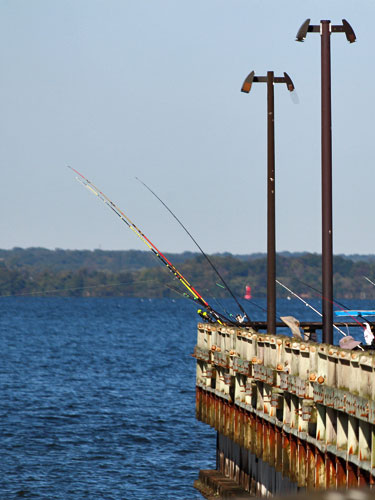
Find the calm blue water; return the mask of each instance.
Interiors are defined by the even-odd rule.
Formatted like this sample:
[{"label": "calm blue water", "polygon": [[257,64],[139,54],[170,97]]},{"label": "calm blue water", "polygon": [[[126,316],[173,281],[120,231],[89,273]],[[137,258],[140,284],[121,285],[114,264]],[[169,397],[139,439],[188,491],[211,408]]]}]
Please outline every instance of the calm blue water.
[{"label": "calm blue water", "polygon": [[[164,299],[148,300],[122,298],[91,299],[41,298],[2,298],[0,302],[0,451],[0,498],[136,500],[181,499],[192,500],[201,498],[192,486],[201,468],[215,468],[215,431],[195,420],[195,362],[191,356],[196,340],[197,316],[189,301]],[[313,312],[296,300],[278,302],[279,314],[291,314],[306,320],[320,320]],[[265,319],[263,311],[248,308],[254,319]],[[370,302],[357,301],[349,306],[373,307]]]}]

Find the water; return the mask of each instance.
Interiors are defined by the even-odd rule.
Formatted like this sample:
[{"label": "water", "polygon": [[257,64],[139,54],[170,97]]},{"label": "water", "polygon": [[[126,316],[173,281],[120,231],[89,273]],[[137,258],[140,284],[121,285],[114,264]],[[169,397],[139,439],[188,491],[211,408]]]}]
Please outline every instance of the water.
[{"label": "water", "polygon": [[[168,299],[150,300],[122,298],[90,299],[72,298],[0,298],[0,393],[0,498],[127,500],[136,499],[181,499],[192,500],[201,498],[192,486],[200,469],[215,468],[216,435],[214,430],[195,420],[195,360],[190,356],[195,346],[197,317],[189,301]],[[301,319],[319,321],[313,312],[297,301],[278,301],[279,314],[295,315]],[[372,308],[370,301],[356,301],[351,307]],[[255,319],[264,319],[264,313],[256,309],[249,309]]]}]

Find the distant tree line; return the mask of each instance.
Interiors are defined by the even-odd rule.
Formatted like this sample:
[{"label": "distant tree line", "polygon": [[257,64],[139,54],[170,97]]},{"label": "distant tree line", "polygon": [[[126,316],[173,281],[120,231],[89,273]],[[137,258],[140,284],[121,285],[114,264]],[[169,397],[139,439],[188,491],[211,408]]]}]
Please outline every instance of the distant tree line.
[{"label": "distant tree line", "polygon": [[[71,250],[33,248],[27,249],[15,248],[11,250],[0,250],[0,295],[63,296],[103,297],[108,296],[153,297],[177,297],[186,292],[177,279],[148,252],[137,251]],[[263,254],[235,256],[227,253],[210,256],[210,258],[228,285],[236,295],[243,296],[246,284],[252,287],[253,297],[266,297],[266,258]],[[364,275],[375,281],[375,260],[372,255],[367,258],[334,256],[334,295],[338,298],[375,298],[375,288],[364,279]],[[277,278],[298,293],[306,297],[319,297],[311,287],[321,290],[321,257],[317,254],[301,253],[297,254],[285,253],[277,256]],[[169,258],[196,289],[205,297],[228,297],[227,292],[207,261],[202,255],[189,252],[178,254],[167,254]],[[286,296],[285,289],[277,288],[278,296]]]}]

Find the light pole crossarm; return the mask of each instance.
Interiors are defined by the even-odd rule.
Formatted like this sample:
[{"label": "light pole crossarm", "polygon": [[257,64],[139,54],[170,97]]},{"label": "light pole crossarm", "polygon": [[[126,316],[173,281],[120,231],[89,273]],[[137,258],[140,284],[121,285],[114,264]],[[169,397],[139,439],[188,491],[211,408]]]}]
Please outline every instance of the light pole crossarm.
[{"label": "light pole crossarm", "polygon": [[[245,93],[249,93],[253,82],[269,83],[269,76],[255,76],[255,72],[253,70],[245,79],[242,86],[241,91]],[[272,83],[285,83],[289,91],[293,91],[295,88],[291,78],[288,74],[284,72],[284,77],[278,77],[272,76]]]},{"label": "light pole crossarm", "polygon": [[[349,23],[344,19],[342,19],[342,25],[333,25],[328,21],[330,25],[330,30],[329,28],[330,33],[344,33],[349,43],[354,43],[356,40],[356,36],[353,29]],[[303,42],[305,39],[308,32],[321,33],[321,25],[310,25],[310,19],[307,19],[301,26],[298,31],[296,37],[296,41]]]}]

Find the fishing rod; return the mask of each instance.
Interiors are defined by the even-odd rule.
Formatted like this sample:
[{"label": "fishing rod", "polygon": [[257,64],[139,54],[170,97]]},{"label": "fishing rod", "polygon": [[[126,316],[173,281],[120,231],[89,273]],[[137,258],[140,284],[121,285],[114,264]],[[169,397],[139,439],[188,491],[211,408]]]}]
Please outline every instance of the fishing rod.
[{"label": "fishing rod", "polygon": [[363,276],[364,278],[374,286],[375,286],[375,283],[366,276]]},{"label": "fishing rod", "polygon": [[[321,317],[323,316],[321,312],[316,309],[307,302],[301,297],[294,292],[285,285],[276,279],[275,282],[281,286],[285,289],[295,297],[305,304],[308,307],[316,313]],[[340,329],[340,328],[333,324],[333,327],[338,331],[344,336],[348,335]]]},{"label": "fishing rod", "polygon": [[[350,309],[348,307],[341,303],[336,300],[332,301],[322,295],[319,290],[318,290],[312,286],[296,278],[293,278],[297,281],[311,289],[315,291],[322,299],[327,301],[340,308],[340,309],[349,313]],[[348,313],[348,317],[350,317],[357,323],[362,327],[364,327],[364,324],[354,316]],[[370,321],[365,320],[364,322],[366,322],[370,324],[371,325],[375,325]]]},{"label": "fishing rod", "polygon": [[[374,286],[375,286],[375,283],[366,276],[363,277]],[[375,324],[370,321],[367,321],[372,325],[373,325]]]},{"label": "fishing rod", "polygon": [[246,312],[243,307],[239,302],[234,294],[216,267],[208,256],[204,251],[196,240],[185,226],[176,215],[172,211],[167,205],[148,185],[137,177],[135,178],[150,192],[154,195],[167,210],[174,218],[184,230],[195,244],[200,251],[223,284],[225,288],[233,298],[243,314],[246,319],[250,322],[252,321],[249,316]]},{"label": "fishing rod", "polygon": [[125,213],[121,211],[117,205],[112,201],[98,188],[82,174],[75,169],[69,166],[69,168],[80,177],[75,177],[82,185],[90,190],[94,194],[116,214],[146,245],[153,253],[188,290],[193,296],[195,300],[211,314],[212,314],[217,322],[221,324],[225,322],[232,324],[237,324],[221,314],[214,310],[208,303],[187,280],[165,256],[129,218]]}]

